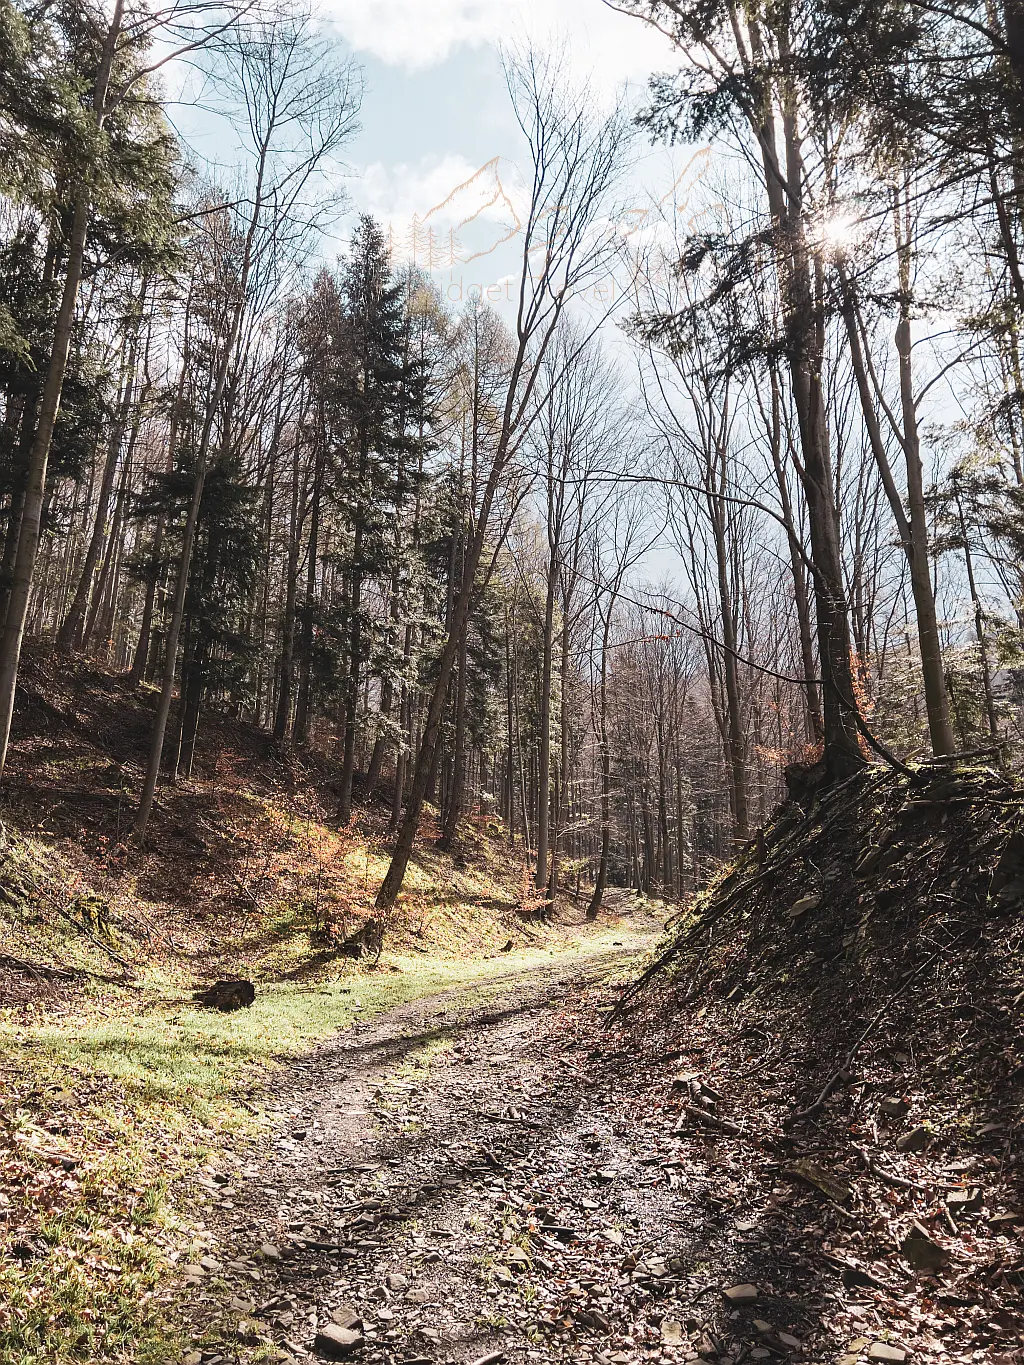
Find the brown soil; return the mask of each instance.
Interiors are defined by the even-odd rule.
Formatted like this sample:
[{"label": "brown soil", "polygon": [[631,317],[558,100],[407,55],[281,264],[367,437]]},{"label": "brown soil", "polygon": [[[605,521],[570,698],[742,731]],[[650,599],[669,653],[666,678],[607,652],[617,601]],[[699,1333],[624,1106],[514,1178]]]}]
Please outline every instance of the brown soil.
[{"label": "brown soil", "polygon": [[[1021,976],[1016,793],[996,774],[978,773],[943,793],[934,775],[914,786],[876,774],[808,810],[790,808],[677,937],[670,961],[641,993],[605,973],[636,975],[612,961],[589,977],[562,966],[537,979],[509,978],[500,1003],[467,1012],[452,994],[416,1004],[337,1039],[288,1075],[263,1146],[216,1174],[235,1191],[226,1197],[211,1177],[208,1225],[218,1270],[194,1274],[196,1348],[204,1361],[245,1359],[257,1340],[298,1361],[333,1314],[360,1319],[366,1336],[356,1355],[370,1365],[478,1361],[500,1350],[508,1362],[773,1362],[951,1361],[1022,1365],[1024,1322],[1020,1164]],[[883,851],[869,877],[860,860],[872,848]],[[281,1248],[280,1264],[259,1257],[262,1243]],[[818,901],[792,916],[793,904],[812,893]]]}]

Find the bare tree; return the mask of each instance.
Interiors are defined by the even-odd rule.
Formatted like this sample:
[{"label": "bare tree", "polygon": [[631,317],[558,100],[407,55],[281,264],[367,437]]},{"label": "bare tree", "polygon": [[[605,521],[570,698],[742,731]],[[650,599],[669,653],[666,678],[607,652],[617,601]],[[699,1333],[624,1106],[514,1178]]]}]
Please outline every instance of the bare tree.
[{"label": "bare tree", "polygon": [[323,173],[354,131],[361,90],[352,67],[326,61],[325,46],[310,17],[301,15],[264,21],[232,36],[230,45],[251,161],[251,183],[236,207],[240,245],[233,303],[229,305],[195,456],[193,488],[177,568],[173,604],[166,638],[164,667],[147,768],[134,834],[138,846],[144,843],[161,765],[166,727],[173,696],[178,647],[194,541],[210,453],[218,420],[226,420],[221,407],[243,323],[252,304],[251,285],[262,274],[272,280],[283,265],[301,254],[303,244],[337,210],[338,201],[325,192]]},{"label": "bare tree", "polygon": [[391,862],[375,902],[379,912],[392,908],[399,893],[412,851],[436,751],[446,692],[469,610],[477,568],[485,547],[491,510],[500,487],[530,425],[545,402],[538,390],[542,363],[573,294],[595,276],[612,245],[600,226],[622,168],[628,128],[620,111],[598,121],[585,99],[565,93],[565,72],[558,60],[531,52],[505,63],[510,91],[531,155],[530,199],[524,227],[514,346],[498,435],[489,470],[483,483],[475,528],[466,553],[462,582],[427,712],[424,729]]}]

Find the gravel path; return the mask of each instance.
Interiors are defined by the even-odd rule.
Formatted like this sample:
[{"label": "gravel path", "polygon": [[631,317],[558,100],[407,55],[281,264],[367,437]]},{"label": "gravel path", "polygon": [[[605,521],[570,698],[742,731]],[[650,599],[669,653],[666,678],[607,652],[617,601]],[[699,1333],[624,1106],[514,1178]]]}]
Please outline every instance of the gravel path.
[{"label": "gravel path", "polygon": [[[615,953],[538,972],[511,973],[486,985],[487,1000],[467,1006],[456,990],[423,999],[356,1026],[292,1066],[277,1086],[273,1130],[256,1153],[247,1151],[237,1166],[208,1171],[199,1186],[209,1205],[210,1253],[186,1271],[196,1346],[184,1357],[189,1364],[254,1359],[273,1342],[278,1360],[345,1351],[343,1344],[315,1340],[331,1321],[362,1337],[352,1353],[365,1362],[472,1361],[501,1349],[509,1360],[545,1360],[564,1320],[599,1339],[612,1336],[613,1289],[630,1223],[671,1217],[670,1200],[641,1195],[626,1158],[628,1143],[614,1140],[603,1105],[613,1096],[605,1058],[577,1042],[567,1021],[585,1000],[589,1012],[613,1005],[635,954]],[[604,1278],[564,1281],[568,1262],[595,1253]]]},{"label": "gravel path", "polygon": [[[679,1052],[639,1059],[627,1036],[603,1024],[635,968],[635,955],[620,953],[491,982],[485,1002],[449,991],[394,1010],[340,1035],[291,1068],[276,1089],[278,1107],[264,1143],[205,1180],[210,1253],[186,1271],[194,1342],[185,1365],[220,1365],[261,1360],[349,1359],[371,1365],[478,1365],[500,1358],[512,1365],[565,1361],[612,1365],[654,1362],[728,1365],[791,1356],[802,1360],[820,1323],[820,1294],[796,1237],[789,1247],[744,1216],[756,1180],[773,1179],[763,1166],[755,1177],[732,1140],[682,1124],[672,1080]],[[812,1203],[788,1206],[803,1224],[821,1217]]]}]

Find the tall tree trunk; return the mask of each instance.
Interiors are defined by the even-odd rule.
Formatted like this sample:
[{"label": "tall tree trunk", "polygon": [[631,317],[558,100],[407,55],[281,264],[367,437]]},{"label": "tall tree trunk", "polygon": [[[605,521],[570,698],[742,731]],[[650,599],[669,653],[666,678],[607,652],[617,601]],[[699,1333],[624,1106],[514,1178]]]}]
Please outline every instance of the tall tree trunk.
[{"label": "tall tree trunk", "polygon": [[403,649],[403,667],[399,698],[399,718],[403,736],[396,758],[394,787],[390,825],[392,829],[398,829],[404,797],[404,787],[408,763],[408,753],[412,740],[412,695],[408,679],[414,641],[414,628],[411,622],[406,622]]},{"label": "tall tree trunk", "polygon": [[[356,528],[353,544],[353,568],[349,601],[350,619],[350,634],[349,665],[344,694],[344,729],[342,771],[340,782],[338,817],[340,826],[346,827],[351,821],[353,781],[362,657],[362,558],[363,530],[360,523]],[[363,465],[360,469],[360,487],[363,481]]]},{"label": "tall tree trunk", "polygon": [[548,880],[548,866],[550,815],[551,705],[553,677],[553,638],[558,568],[556,556],[557,544],[553,544],[549,555],[543,627],[539,706],[538,788],[537,792],[536,831],[537,846],[535,884],[538,890],[544,890]]},{"label": "tall tree trunk", "polygon": [[130,446],[125,458],[119,483],[111,534],[106,550],[97,582],[92,608],[82,633],[82,649],[88,648],[99,623],[103,639],[109,642],[112,638],[118,586],[123,552],[123,536],[125,511],[129,492],[133,453],[134,447]]},{"label": "tall tree trunk", "polygon": [[718,450],[719,468],[717,481],[713,470],[708,471],[708,499],[715,547],[717,578],[723,641],[723,666],[726,700],[726,722],[727,752],[730,775],[730,794],[735,837],[744,842],[748,835],[748,800],[741,697],[738,670],[738,650],[735,609],[729,578],[729,548],[726,541],[726,509],[724,501],[727,462],[728,456],[724,450]]},{"label": "tall tree trunk", "polygon": [[376,898],[376,908],[380,911],[390,910],[399,894],[412,851],[429,782],[439,747],[438,743],[447,694],[462,632],[466,629],[473,590],[482,557],[490,512],[505,465],[505,458],[509,437],[506,431],[499,441],[494,460],[483,494],[475,528],[469,542],[461,589],[455,605],[451,627],[440,657],[404,811],[389,867]]},{"label": "tall tree trunk", "polygon": [[[3,633],[0,637],[0,776],[5,771],[20,658],[40,536],[42,509],[45,495],[48,459],[66,374],[90,216],[90,188],[94,169],[90,166],[83,171],[74,198],[71,226],[67,244],[68,260],[55,323],[52,348],[43,385],[35,434],[28,462],[17,552],[15,559]],[[91,100],[96,139],[101,138],[107,113],[107,95],[116,46],[121,29],[124,0],[115,0],[112,16],[103,45]]]},{"label": "tall tree trunk", "polygon": [[[839,781],[866,765],[860,744],[859,713],[839,538],[838,515],[823,392],[825,344],[820,261],[809,249],[804,203],[804,171],[795,91],[784,85],[780,96],[785,164],[779,158],[774,112],[769,98],[750,112],[751,126],[761,148],[764,182],[774,230],[786,349],[799,428],[802,462],[799,472],[808,511],[822,685],[824,760],[828,780]],[[763,39],[757,20],[750,20],[751,57],[755,65],[764,59]],[[780,24],[777,38],[783,64],[789,59],[788,31]],[[741,27],[735,5],[729,0],[734,27]]]},{"label": "tall tree trunk", "polygon": [[907,475],[910,538],[907,548],[921,654],[921,665],[932,750],[935,755],[952,753],[956,749],[945,686],[942,654],[929,561],[929,540],[916,402],[913,390],[911,314],[911,261],[912,245],[909,201],[906,195],[901,203],[899,191],[894,191],[894,217],[899,268],[900,310],[895,335],[899,364],[900,391],[903,422],[903,438]]},{"label": "tall tree trunk", "polygon": [[282,636],[279,666],[279,687],[273,734],[275,742],[281,746],[287,739],[293,699],[294,661],[296,634],[296,611],[300,545],[299,506],[300,463],[299,442],[297,437],[293,446],[291,499],[290,503],[288,551],[285,573],[285,601],[282,626]]},{"label": "tall tree trunk", "polygon": [[451,849],[464,806],[466,779],[466,716],[467,694],[467,647],[466,632],[464,631],[459,643],[455,697],[455,727],[453,761],[450,787],[442,830],[438,845],[444,852]]},{"label": "tall tree trunk", "polygon": [[773,364],[771,371],[771,451],[789,552],[800,645],[801,662],[805,679],[804,692],[808,732],[813,743],[821,743],[823,730],[807,585],[807,576],[791,498],[786,464],[782,456],[782,422],[778,372]]},{"label": "tall tree trunk", "polygon": [[161,515],[157,520],[150,552],[151,563],[146,578],[146,588],[139,634],[128,681],[130,686],[137,687],[147,676],[148,663],[158,585],[161,574],[161,559],[164,530],[164,519]]},{"label": "tall tree trunk", "polygon": [[995,741],[998,737],[998,722],[992,684],[992,676],[982,607],[978,591],[966,519],[959,485],[954,476],[954,492],[965,557],[965,566],[972,603],[976,635],[978,641],[986,712],[990,736]]},{"label": "tall tree trunk", "polygon": [[307,550],[306,583],[303,608],[300,659],[300,673],[293,731],[294,741],[301,746],[308,742],[312,705],[312,659],[314,639],[317,571],[322,491],[324,472],[321,442],[317,441],[310,511],[310,532]]},{"label": "tall tree trunk", "polygon": [[560,635],[560,676],[559,752],[555,798],[553,804],[554,818],[550,838],[550,870],[547,886],[548,901],[554,908],[559,884],[559,864],[560,844],[567,821],[570,792],[569,774],[570,760],[570,725],[568,680],[569,676],[570,632],[570,601],[567,596],[562,603],[562,619]]},{"label": "tall tree trunk", "polygon": [[[93,584],[93,579],[107,532],[107,519],[117,466],[132,404],[138,363],[139,331],[137,324],[131,336],[125,372],[123,393],[109,436],[99,490],[96,514],[85,558],[75,593],[57,637],[58,650],[69,651],[80,646],[82,630]],[[141,291],[141,307],[145,308],[146,286]]]},{"label": "tall tree trunk", "polygon": [[607,884],[611,833],[611,764],[608,716],[609,709],[608,656],[611,626],[616,598],[614,590],[609,598],[603,624],[600,663],[598,726],[601,780],[600,815],[600,850],[597,876],[587,914],[589,920],[597,919]]},{"label": "tall tree trunk", "polygon": [[391,576],[385,647],[385,675],[382,681],[379,708],[379,719],[367,771],[367,785],[371,791],[376,787],[380,779],[387,740],[387,728],[394,704],[394,680],[388,660],[395,641],[400,618],[401,580],[398,566],[402,556],[400,514],[396,519],[395,542],[393,548],[396,563]]}]

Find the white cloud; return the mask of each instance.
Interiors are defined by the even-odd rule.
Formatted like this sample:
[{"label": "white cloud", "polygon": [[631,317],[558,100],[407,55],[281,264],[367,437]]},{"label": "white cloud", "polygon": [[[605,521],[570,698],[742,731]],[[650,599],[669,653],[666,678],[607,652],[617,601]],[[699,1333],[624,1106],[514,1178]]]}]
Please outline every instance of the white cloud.
[{"label": "white cloud", "polygon": [[326,11],[348,43],[356,50],[409,70],[423,70],[439,63],[458,49],[525,38],[545,43],[559,36],[567,39],[574,66],[607,90],[626,80],[644,80],[650,72],[670,64],[673,55],[666,40],[639,21],[612,10],[600,0],[326,0]]}]

